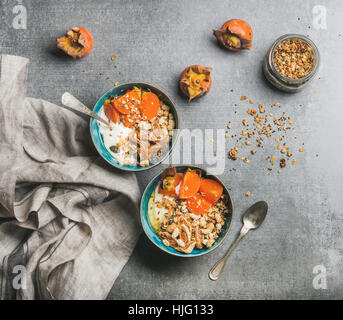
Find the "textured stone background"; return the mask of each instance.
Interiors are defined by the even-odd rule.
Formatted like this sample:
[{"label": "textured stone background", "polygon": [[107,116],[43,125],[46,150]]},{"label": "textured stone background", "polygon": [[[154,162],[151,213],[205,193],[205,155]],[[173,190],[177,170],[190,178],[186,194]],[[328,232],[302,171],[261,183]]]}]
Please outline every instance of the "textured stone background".
[{"label": "textured stone background", "polygon": [[[229,120],[237,130],[248,106],[238,100],[242,94],[258,102],[268,104],[280,101],[282,106],[277,112],[284,111],[295,120],[296,137],[289,145],[294,151],[304,142],[306,153],[296,155],[297,165],[286,167],[280,175],[274,170],[270,173],[265,170],[267,164],[265,157],[271,154],[274,143],[270,143],[265,153],[259,152],[248,165],[227,159],[225,173],[220,176],[230,188],[235,207],[235,215],[232,230],[223,246],[203,257],[192,259],[182,259],[169,256],[152,246],[143,234],[130,260],[115,283],[109,295],[109,299],[219,299],[302,299],[306,298],[323,299],[343,298],[343,227],[342,118],[343,114],[342,63],[343,39],[342,35],[343,2],[338,0],[323,1],[269,0],[194,1],[133,1],[21,0],[28,13],[27,30],[16,30],[12,27],[13,7],[19,2],[14,0],[0,0],[0,52],[25,56],[31,59],[28,92],[30,96],[42,98],[58,103],[63,92],[69,90],[91,107],[98,97],[112,86],[114,81],[146,81],[165,89],[177,103],[182,128],[225,128]],[[277,92],[265,82],[261,72],[261,61],[272,41],[284,33],[298,33],[309,35],[319,47],[322,62],[318,75],[311,85],[300,93],[292,95]],[[249,233],[230,258],[227,268],[219,281],[211,283],[206,274],[215,261],[222,256],[241,228],[241,215],[248,206],[260,199],[266,200],[271,208],[266,220],[260,230]],[[254,32],[253,50],[236,54],[229,53],[219,48],[212,34],[212,28],[219,28],[225,20],[238,17],[245,19],[252,25]],[[189,64],[200,64],[213,67],[213,85],[209,95],[188,105],[178,92],[177,82],[180,72]],[[70,27],[78,25],[88,27],[95,39],[95,48],[87,58],[75,62],[55,49],[55,38],[61,35]],[[312,8],[319,4],[327,8],[327,30],[314,30]],[[327,272],[327,290],[315,290],[312,284],[315,265],[325,265]],[[151,177],[161,170],[161,166],[138,175],[142,190]],[[117,54],[118,69],[110,57]],[[243,196],[248,189],[252,192],[249,198]],[[237,172],[228,171],[234,166]],[[227,149],[232,146],[228,140]]]}]

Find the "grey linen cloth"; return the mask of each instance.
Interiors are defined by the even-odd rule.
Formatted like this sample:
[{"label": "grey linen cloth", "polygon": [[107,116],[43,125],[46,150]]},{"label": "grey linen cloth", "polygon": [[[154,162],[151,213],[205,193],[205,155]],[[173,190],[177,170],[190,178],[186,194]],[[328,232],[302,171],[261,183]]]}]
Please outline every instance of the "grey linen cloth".
[{"label": "grey linen cloth", "polygon": [[140,233],[140,229],[137,216],[140,193],[135,174],[117,171],[98,157],[92,145],[89,133],[88,122],[68,110],[45,101],[26,97],[26,86],[28,59],[7,55],[0,55],[0,299],[104,299],[131,254]]}]

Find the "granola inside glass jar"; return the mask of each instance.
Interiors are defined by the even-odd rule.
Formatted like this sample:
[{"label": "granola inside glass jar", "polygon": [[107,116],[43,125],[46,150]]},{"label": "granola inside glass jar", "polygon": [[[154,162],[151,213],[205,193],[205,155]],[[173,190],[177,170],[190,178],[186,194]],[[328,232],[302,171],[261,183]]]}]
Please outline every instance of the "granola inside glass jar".
[{"label": "granola inside glass jar", "polygon": [[263,63],[263,72],[268,81],[277,88],[286,92],[296,92],[300,90],[309,83],[316,73],[318,69],[320,59],[318,50],[315,44],[308,38],[302,35],[292,34],[288,34],[282,36],[275,41],[268,51]]}]

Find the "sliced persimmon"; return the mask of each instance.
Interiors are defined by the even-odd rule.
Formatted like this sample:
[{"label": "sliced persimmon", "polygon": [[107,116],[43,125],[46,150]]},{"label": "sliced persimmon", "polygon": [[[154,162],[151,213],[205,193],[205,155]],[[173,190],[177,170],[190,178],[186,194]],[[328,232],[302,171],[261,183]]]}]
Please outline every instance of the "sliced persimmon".
[{"label": "sliced persimmon", "polygon": [[164,178],[159,188],[159,192],[162,194],[174,197],[178,196],[177,195],[176,187],[181,183],[182,179],[182,175],[180,174],[176,174],[173,176],[169,176]]},{"label": "sliced persimmon", "polygon": [[186,204],[187,208],[191,213],[199,215],[206,213],[210,208],[212,204],[208,201],[207,201],[205,197],[198,193],[197,194],[187,199]]},{"label": "sliced persimmon", "polygon": [[143,117],[144,120],[150,120],[154,118],[157,114],[159,110],[160,106],[160,102],[158,96],[155,94],[151,92],[143,92],[142,95],[140,107],[141,113]]},{"label": "sliced persimmon", "polygon": [[112,101],[112,103],[119,113],[123,114],[129,114],[131,111],[132,107],[135,107],[140,100],[136,90],[132,89],[133,90],[128,91],[122,96]]},{"label": "sliced persimmon", "polygon": [[200,192],[208,202],[212,203],[212,204],[218,201],[221,196],[223,192],[223,186],[218,182],[214,180],[210,179],[202,179],[201,182],[199,190]]},{"label": "sliced persimmon", "polygon": [[122,114],[120,117],[121,121],[125,127],[131,127],[135,125],[137,123],[138,119],[132,114]]},{"label": "sliced persimmon", "polygon": [[119,114],[118,112],[110,102],[110,100],[106,100],[104,104],[104,112],[107,118],[114,123],[117,123],[119,119]]},{"label": "sliced persimmon", "polygon": [[198,191],[200,187],[201,181],[200,175],[194,170],[188,170],[184,175],[180,190],[179,197],[180,199],[184,199],[189,198],[195,195]]}]

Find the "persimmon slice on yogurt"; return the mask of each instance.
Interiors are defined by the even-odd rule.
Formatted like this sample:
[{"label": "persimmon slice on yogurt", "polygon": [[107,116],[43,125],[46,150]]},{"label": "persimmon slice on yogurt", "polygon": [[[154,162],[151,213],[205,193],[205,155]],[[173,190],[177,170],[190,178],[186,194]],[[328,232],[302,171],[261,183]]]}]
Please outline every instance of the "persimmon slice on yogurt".
[{"label": "persimmon slice on yogurt", "polygon": [[201,178],[199,174],[194,170],[188,170],[184,175],[180,190],[179,197],[181,199],[186,199],[191,197],[195,195],[199,190],[201,182]]},{"label": "persimmon slice on yogurt", "polygon": [[117,123],[119,119],[119,114],[118,112],[110,102],[110,100],[106,100],[104,104],[104,112],[107,118],[113,122],[113,123]]},{"label": "persimmon slice on yogurt", "polygon": [[151,92],[143,92],[141,99],[140,109],[144,120],[150,120],[154,118],[157,114],[159,110],[160,106],[160,102],[158,96],[155,94]]},{"label": "persimmon slice on yogurt", "polygon": [[114,106],[117,110],[119,112],[122,114],[129,114],[132,110],[133,106],[134,108],[140,100],[136,90],[132,89],[124,94],[124,95],[116,99],[112,102]]},{"label": "persimmon slice on yogurt", "polygon": [[160,184],[159,191],[160,193],[168,196],[177,197],[177,188],[180,184],[182,180],[182,175],[180,174],[176,174],[173,176],[169,176],[164,178],[161,185]]},{"label": "persimmon slice on yogurt", "polygon": [[202,179],[201,182],[199,190],[200,192],[205,198],[208,201],[212,204],[218,201],[221,196],[223,192],[223,186],[218,182],[214,180],[210,179]]}]

